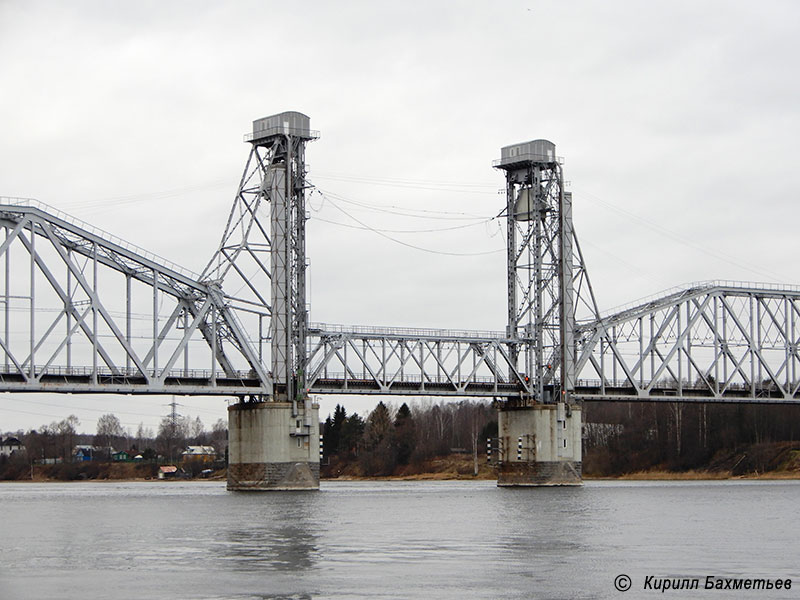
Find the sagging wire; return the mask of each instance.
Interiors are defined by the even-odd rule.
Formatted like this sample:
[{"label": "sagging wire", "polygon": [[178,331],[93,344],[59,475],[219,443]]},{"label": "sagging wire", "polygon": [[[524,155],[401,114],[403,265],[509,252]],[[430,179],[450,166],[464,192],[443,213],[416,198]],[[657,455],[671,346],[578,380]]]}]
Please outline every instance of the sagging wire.
[{"label": "sagging wire", "polygon": [[[383,231],[367,224],[351,214],[340,206],[326,193],[317,188],[317,192],[323,195],[327,199],[328,203],[347,217],[358,223],[361,227],[374,233],[388,240],[403,246],[428,253],[449,256],[477,256],[493,254],[505,252],[505,249],[501,249],[489,251],[466,253],[460,253],[436,250],[423,247],[400,240],[389,235]],[[485,218],[482,222],[486,222]]]}]

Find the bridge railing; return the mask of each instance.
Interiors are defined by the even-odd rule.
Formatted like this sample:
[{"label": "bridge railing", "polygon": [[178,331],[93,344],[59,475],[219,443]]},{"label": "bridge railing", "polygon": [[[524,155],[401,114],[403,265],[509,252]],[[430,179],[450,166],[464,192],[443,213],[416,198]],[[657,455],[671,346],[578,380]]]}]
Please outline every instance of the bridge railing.
[{"label": "bridge railing", "polygon": [[159,264],[196,281],[200,281],[200,275],[161,256],[138,246],[117,236],[92,225],[58,209],[36,199],[0,196],[0,209],[3,205],[35,208],[107,241]]},{"label": "bridge railing", "polygon": [[[52,366],[45,368],[33,368],[36,376],[75,378],[90,378],[96,373],[98,377],[131,378],[129,379],[143,378],[142,372],[136,368],[119,367],[113,370],[107,367],[76,367]],[[238,380],[244,382],[257,379],[252,371],[238,370],[228,374],[224,370],[198,369],[172,369],[166,372],[166,378],[173,379],[211,380],[215,379]],[[19,375],[19,371],[12,365],[6,365],[0,364],[0,376]],[[162,376],[164,371],[149,369],[144,372],[151,377]]]},{"label": "bridge railing", "polygon": [[[394,384],[413,384],[438,385],[449,386],[453,383],[447,376],[433,374],[422,376],[418,373],[414,374],[404,374],[396,376],[393,381]],[[374,383],[374,379],[369,376],[358,376],[347,375],[343,372],[330,372],[319,377],[318,381],[327,382],[337,382],[360,383],[364,384],[369,383]],[[468,383],[477,384],[494,385],[496,381],[496,377],[486,376],[474,376],[468,380],[466,379],[455,382],[463,385]],[[504,386],[513,385],[498,381],[498,385]]]},{"label": "bridge railing", "polygon": [[782,284],[759,282],[751,282],[731,280],[701,280],[672,287],[605,310],[600,313],[601,319],[655,302],[682,292],[710,290],[716,288],[724,288],[744,290],[752,290],[800,293],[800,285]]},{"label": "bridge railing", "polygon": [[364,326],[321,323],[309,323],[309,331],[315,333],[336,333],[353,334],[363,336],[383,336],[417,338],[451,339],[466,340],[507,340],[505,332],[485,330],[460,330],[425,328],[392,327],[384,326]]}]

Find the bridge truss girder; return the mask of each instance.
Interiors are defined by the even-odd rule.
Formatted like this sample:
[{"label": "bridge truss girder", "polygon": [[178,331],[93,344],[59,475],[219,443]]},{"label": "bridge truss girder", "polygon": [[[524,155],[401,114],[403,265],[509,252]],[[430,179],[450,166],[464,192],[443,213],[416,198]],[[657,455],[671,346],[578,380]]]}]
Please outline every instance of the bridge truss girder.
[{"label": "bridge truss girder", "polygon": [[523,397],[531,394],[532,384],[518,369],[511,351],[520,340],[510,340],[501,334],[391,328],[351,328],[320,324],[310,326],[308,333],[308,383],[311,393],[342,393],[367,394]]},{"label": "bridge truss girder", "polygon": [[[34,201],[3,198],[0,202],[0,226],[5,234],[0,245],[0,304],[0,390],[38,392],[246,395],[270,393],[271,378],[259,361],[240,322],[218,285],[202,283],[190,272]],[[12,318],[14,312],[23,312],[24,319]]]},{"label": "bridge truss girder", "polygon": [[798,354],[800,315],[800,289],[767,285],[708,282],[694,285],[577,327],[577,368],[582,378],[577,398],[583,400],[644,400],[742,402],[800,402],[800,358]]}]

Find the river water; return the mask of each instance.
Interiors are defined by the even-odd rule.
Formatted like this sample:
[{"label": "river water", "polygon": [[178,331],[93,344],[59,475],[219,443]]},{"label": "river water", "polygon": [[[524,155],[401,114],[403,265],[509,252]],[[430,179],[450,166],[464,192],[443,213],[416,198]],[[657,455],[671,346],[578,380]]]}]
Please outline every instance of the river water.
[{"label": "river water", "polygon": [[[665,595],[686,598],[800,598],[800,482],[588,482],[580,488],[498,489],[493,482],[323,482],[320,493],[229,493],[222,482],[153,482],[0,483],[0,599],[92,599],[459,598],[632,598],[661,596],[660,591],[642,589],[647,577],[700,577],[700,590],[672,590]],[[706,575],[727,578],[758,577],[792,579],[793,589],[731,592],[702,589]],[[632,588],[624,594],[614,588],[614,579],[622,573],[631,577]]]}]

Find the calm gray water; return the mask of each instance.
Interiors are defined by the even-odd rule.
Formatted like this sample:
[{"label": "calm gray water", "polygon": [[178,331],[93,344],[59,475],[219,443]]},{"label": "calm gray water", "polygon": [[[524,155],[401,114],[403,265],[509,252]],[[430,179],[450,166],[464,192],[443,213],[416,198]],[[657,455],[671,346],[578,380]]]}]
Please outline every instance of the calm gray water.
[{"label": "calm gray water", "polygon": [[[792,577],[793,591],[669,591],[667,597],[800,598],[800,520],[798,516],[800,482],[590,482],[580,489],[496,489],[494,482],[326,482],[319,493],[236,494],[227,492],[221,482],[86,482],[62,484],[0,483],[0,597],[4,599],[76,598],[83,599],[167,598],[171,599],[364,598],[630,598],[661,596],[660,592],[642,590],[645,576]],[[623,573],[631,576],[633,588],[624,594],[614,590],[614,577]]]}]

